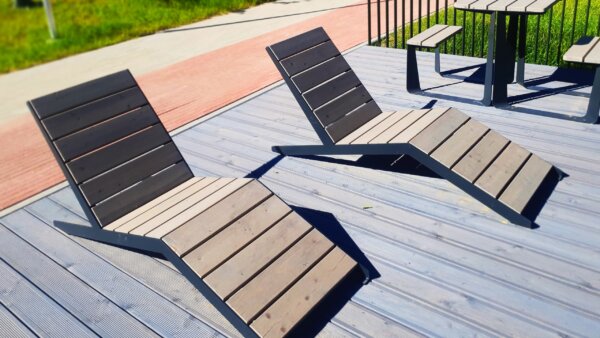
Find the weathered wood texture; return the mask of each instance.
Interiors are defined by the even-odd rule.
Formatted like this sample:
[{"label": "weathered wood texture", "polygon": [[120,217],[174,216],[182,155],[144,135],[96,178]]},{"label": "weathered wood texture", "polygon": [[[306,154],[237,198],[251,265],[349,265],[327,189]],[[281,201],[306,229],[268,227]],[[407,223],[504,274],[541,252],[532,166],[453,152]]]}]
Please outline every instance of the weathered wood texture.
[{"label": "weathered wood texture", "polygon": [[[382,337],[429,336],[596,336],[600,329],[600,254],[600,228],[598,224],[600,205],[600,125],[584,124],[442,99],[433,106],[453,106],[492,129],[482,139],[502,144],[504,138],[494,137],[494,130],[564,170],[569,176],[561,181],[536,220],[540,227],[534,231],[504,224],[504,220],[445,180],[429,176],[402,159],[391,172],[296,158],[283,158],[260,178],[265,185],[290,204],[332,213],[342,225],[324,227],[341,238],[348,235],[381,276],[359,290],[322,331],[320,337],[353,337],[357,335]],[[109,320],[123,337],[132,334],[131,325],[120,322],[129,317],[162,336],[240,336],[186,279],[163,262],[143,254],[64,235],[51,224],[55,219],[86,224],[71,190],[66,188],[0,220],[4,227],[19,235],[6,241],[18,255],[27,244],[44,259],[20,259],[19,267],[7,261],[7,247],[0,248],[4,260],[50,298],[84,323],[86,317],[109,330]],[[274,144],[319,142],[286,86],[282,85],[173,137],[196,175],[241,177],[257,169],[277,156],[269,148]],[[405,51],[362,46],[345,57],[385,112],[419,109],[430,103],[431,97],[407,94],[403,88]],[[423,85],[438,87],[428,91],[475,100],[481,95],[481,84],[442,78],[433,72],[433,54],[419,54]],[[586,110],[587,98],[560,92],[514,105],[518,108],[536,109],[566,114]],[[35,322],[42,327],[48,317],[46,304],[33,302],[27,313],[11,310],[9,321]],[[242,245],[264,231],[265,225],[257,226],[249,221],[227,229],[247,234],[230,246]],[[448,55],[445,59],[451,70],[482,64],[481,59]],[[554,73],[554,67],[527,65],[527,77],[536,78]],[[262,210],[273,223],[285,216],[286,208]],[[48,283],[47,275],[54,272],[70,284],[68,289]],[[531,90],[512,84],[508,89],[515,95],[531,95]],[[60,329],[73,332],[78,324],[72,321]],[[476,70],[472,69],[454,75],[468,77]],[[218,245],[217,236],[203,245]],[[78,291],[96,292],[94,299]],[[221,261],[223,257],[212,257],[210,262]],[[116,306],[103,304],[107,298]],[[589,94],[589,87],[577,91]]]},{"label": "weathered wood texture", "polygon": [[457,0],[453,7],[460,9],[479,11],[500,11],[510,13],[543,14],[550,8],[560,0],[514,0],[510,1],[502,0]]},{"label": "weathered wood texture", "polygon": [[188,180],[193,176],[165,129],[129,71],[123,71],[29,101],[35,119],[39,120],[42,132],[62,162],[64,174],[71,177],[101,226],[105,226]]},{"label": "weathered wood texture", "polygon": [[463,28],[459,26],[453,26],[440,24],[436,24],[409,39],[406,43],[409,45],[420,47],[437,48],[439,44],[447,40],[456,34],[458,34]]},{"label": "weathered wood texture", "polygon": [[564,55],[563,58],[564,61],[591,64],[600,65],[600,37],[581,37],[574,45],[570,47]]}]

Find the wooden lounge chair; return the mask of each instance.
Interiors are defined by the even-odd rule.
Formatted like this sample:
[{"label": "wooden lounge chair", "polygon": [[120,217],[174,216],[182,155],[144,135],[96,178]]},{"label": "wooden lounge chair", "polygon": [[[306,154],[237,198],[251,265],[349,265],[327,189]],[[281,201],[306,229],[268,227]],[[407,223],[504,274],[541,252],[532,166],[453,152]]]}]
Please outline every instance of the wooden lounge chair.
[{"label": "wooden lounge chair", "polygon": [[73,235],[111,244],[160,254],[173,263],[244,336],[285,336],[338,284],[360,274],[357,263],[257,180],[240,178],[195,177],[129,71],[123,71],[27,102],[32,113],[92,226],[86,226],[55,222],[58,227]]},{"label": "wooden lounge chair", "polygon": [[533,221],[540,209],[540,196],[546,196],[548,181],[556,178],[559,171],[547,162],[478,122],[458,110],[441,108],[382,112],[323,29],[318,28],[267,47],[267,51],[289,87],[321,141],[323,145],[298,145],[276,146],[272,150],[285,155],[374,155],[407,154],[477,199],[513,223],[530,227],[535,226]]}]

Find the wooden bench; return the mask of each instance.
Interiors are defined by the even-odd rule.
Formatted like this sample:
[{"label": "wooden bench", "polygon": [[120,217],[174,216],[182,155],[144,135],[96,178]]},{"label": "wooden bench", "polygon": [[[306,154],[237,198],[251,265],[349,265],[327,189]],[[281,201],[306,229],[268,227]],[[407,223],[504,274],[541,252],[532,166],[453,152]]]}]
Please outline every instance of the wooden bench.
[{"label": "wooden bench", "polygon": [[416,55],[416,48],[435,48],[435,71],[439,74],[441,70],[440,59],[439,45],[458,33],[462,31],[462,27],[439,24],[433,26],[413,37],[407,41],[407,90],[410,92],[419,91],[421,90],[420,85],[417,60]]},{"label": "wooden bench", "polygon": [[124,247],[159,254],[167,259],[246,337],[282,337],[291,332],[337,285],[349,280],[350,274],[356,271],[357,263],[258,180],[245,178],[195,177],[135,80],[128,71],[123,71],[27,102],[35,119],[92,226],[86,226],[55,221],[56,226],[69,234]]},{"label": "wooden bench", "polygon": [[585,115],[582,120],[586,122],[595,123],[599,122],[600,106],[600,37],[583,37],[565,53],[563,57],[564,61],[583,64],[593,65],[596,67],[592,90],[586,114]]},{"label": "wooden bench", "polygon": [[[514,223],[530,227],[535,226],[534,221],[557,180],[558,170],[551,164],[456,109],[441,108],[412,110],[382,111],[368,91],[321,27],[267,47],[267,51],[322,142],[322,145],[292,145],[274,146],[273,150],[285,155],[407,155],[413,158]],[[421,43],[428,44],[426,38]]]}]

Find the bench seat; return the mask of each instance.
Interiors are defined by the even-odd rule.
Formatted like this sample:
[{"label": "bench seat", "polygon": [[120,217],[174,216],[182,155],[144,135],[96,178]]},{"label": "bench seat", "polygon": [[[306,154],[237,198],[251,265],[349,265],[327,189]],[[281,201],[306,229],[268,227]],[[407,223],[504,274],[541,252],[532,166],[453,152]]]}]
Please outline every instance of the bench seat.
[{"label": "bench seat", "polygon": [[596,67],[596,69],[589,102],[586,114],[583,118],[583,121],[593,123],[598,123],[600,111],[600,37],[582,37],[563,55],[563,61],[591,65]]}]

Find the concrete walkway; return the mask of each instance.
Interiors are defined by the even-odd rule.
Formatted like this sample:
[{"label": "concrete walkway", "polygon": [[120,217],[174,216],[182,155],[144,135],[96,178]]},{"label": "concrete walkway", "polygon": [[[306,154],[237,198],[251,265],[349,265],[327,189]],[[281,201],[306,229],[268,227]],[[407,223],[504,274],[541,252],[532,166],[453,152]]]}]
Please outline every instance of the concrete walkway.
[{"label": "concrete walkway", "polygon": [[25,102],[30,99],[71,86],[98,77],[127,68],[136,76],[160,69],[166,66],[258,36],[323,14],[334,9],[354,4],[357,0],[280,0],[237,12],[215,17],[204,21],[142,37],[92,51],[76,55],[23,70],[0,76],[0,87],[4,93],[8,91],[11,95],[4,95],[0,103],[0,125],[27,112]]}]

